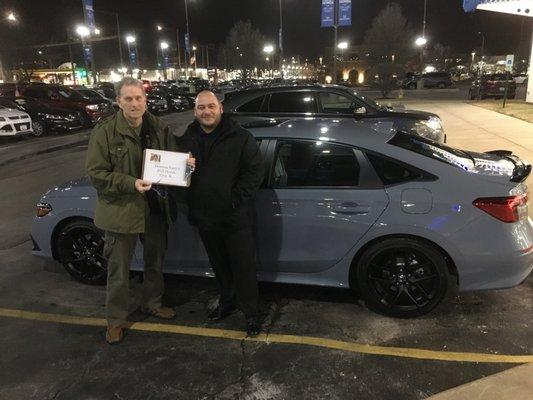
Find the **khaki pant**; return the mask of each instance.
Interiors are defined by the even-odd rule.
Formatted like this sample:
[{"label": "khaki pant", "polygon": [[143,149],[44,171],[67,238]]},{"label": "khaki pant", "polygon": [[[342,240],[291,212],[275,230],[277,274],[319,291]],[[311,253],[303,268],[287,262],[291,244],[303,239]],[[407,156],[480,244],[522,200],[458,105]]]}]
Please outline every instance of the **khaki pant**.
[{"label": "khaki pant", "polygon": [[[123,234],[111,232],[105,232],[104,244],[104,255],[107,260],[107,268],[108,272],[107,279],[106,315],[109,326],[123,326],[127,320],[129,305],[129,275],[131,263],[139,234]],[[151,309],[160,307],[164,290],[164,285],[162,269],[162,265],[167,245],[167,227],[161,215],[146,216],[146,224],[145,233],[140,236],[143,244],[144,274],[142,300],[141,308]]]}]

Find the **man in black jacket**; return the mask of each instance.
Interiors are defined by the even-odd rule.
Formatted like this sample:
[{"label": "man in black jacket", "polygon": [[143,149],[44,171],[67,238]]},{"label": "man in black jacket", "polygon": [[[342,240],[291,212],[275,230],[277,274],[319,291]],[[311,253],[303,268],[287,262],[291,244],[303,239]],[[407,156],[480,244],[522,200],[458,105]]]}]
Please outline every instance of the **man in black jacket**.
[{"label": "man in black jacket", "polygon": [[255,244],[253,231],[254,211],[253,199],[262,182],[264,175],[264,164],[255,138],[246,130],[223,114],[222,105],[211,91],[203,91],[197,95],[194,111],[196,120],[190,125],[180,140],[180,149],[191,152],[196,159],[196,167],[188,195],[189,212],[191,220],[198,228],[220,288],[220,296],[217,308],[208,314],[209,320],[220,320],[228,316],[237,307],[245,314],[247,326],[247,333],[251,336],[257,335],[261,328],[257,310],[258,296],[256,265]]}]

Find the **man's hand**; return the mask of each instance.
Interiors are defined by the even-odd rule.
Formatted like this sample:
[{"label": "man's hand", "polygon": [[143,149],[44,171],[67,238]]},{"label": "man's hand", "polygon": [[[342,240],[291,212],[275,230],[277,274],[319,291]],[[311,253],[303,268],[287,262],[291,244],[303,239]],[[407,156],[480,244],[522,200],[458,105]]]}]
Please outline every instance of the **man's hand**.
[{"label": "man's hand", "polygon": [[152,183],[148,181],[140,179],[137,179],[135,182],[135,189],[141,194],[146,192],[150,190],[152,186]]},{"label": "man's hand", "polygon": [[196,163],[196,159],[193,157],[191,152],[189,152],[189,157],[187,161],[187,165],[190,169],[190,172],[194,172]]}]

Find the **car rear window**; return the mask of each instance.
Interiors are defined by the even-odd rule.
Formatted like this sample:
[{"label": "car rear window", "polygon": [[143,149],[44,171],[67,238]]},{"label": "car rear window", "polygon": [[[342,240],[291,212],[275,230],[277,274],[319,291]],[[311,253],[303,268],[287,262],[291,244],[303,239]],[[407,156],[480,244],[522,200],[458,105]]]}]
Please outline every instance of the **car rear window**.
[{"label": "car rear window", "polygon": [[471,156],[465,152],[425,138],[403,132],[398,132],[388,143],[422,155],[457,167],[467,171],[472,171],[475,167],[475,163]]},{"label": "car rear window", "polygon": [[366,155],[384,185],[390,185],[417,180],[432,180],[436,178],[425,172],[421,171],[416,168],[384,156],[369,152],[365,152]]}]

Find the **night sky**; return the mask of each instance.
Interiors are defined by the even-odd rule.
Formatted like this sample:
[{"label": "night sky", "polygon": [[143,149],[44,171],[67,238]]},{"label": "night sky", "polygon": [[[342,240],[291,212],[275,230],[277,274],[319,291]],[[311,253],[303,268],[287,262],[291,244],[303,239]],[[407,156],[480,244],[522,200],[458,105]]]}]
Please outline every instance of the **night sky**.
[{"label": "night sky", "polygon": [[[506,54],[520,51],[527,52],[533,18],[478,11],[472,14],[463,13],[461,0],[428,0],[427,35],[431,43],[440,43],[451,46],[458,52],[469,53],[476,47],[480,47],[481,38],[476,32],[481,31],[486,35],[486,54]],[[161,24],[170,29],[159,36],[175,43],[177,27],[185,31],[184,0],[151,1],[131,0],[127,1],[111,0],[94,0],[96,22],[105,34],[115,35],[115,17],[98,11],[119,12],[122,34],[134,33],[138,36],[141,61],[148,62],[155,59],[155,50],[158,39],[156,24]],[[277,31],[279,27],[279,0],[188,0],[191,37],[194,44],[210,44],[217,45],[223,41],[232,25],[239,20],[250,20],[266,37],[269,42],[277,44]],[[52,43],[66,40],[66,30],[83,21],[81,0],[10,0],[1,2],[2,12],[12,8],[17,14],[21,21],[17,27],[0,26],[0,34],[19,46],[30,44]],[[283,0],[284,46],[285,56],[297,56],[313,59],[324,54],[324,48],[333,42],[333,29],[320,28],[320,0]],[[353,44],[360,44],[372,20],[389,1],[383,0],[352,0],[352,26],[339,29],[339,40],[347,40]],[[397,0],[413,29],[419,32],[422,28],[423,0]],[[113,41],[95,46],[96,56],[102,66],[116,65],[118,61],[118,45]],[[56,62],[66,58],[66,48],[60,48],[48,51],[45,56]],[[33,57],[34,51],[19,50],[18,54]],[[75,49],[75,56],[82,52]]]}]

